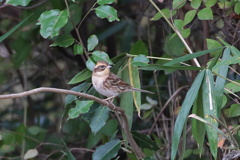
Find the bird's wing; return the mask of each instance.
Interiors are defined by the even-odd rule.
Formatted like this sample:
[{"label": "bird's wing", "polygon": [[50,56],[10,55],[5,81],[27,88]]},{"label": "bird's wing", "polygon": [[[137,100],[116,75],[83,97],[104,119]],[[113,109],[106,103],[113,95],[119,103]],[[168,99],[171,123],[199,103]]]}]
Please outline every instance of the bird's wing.
[{"label": "bird's wing", "polygon": [[116,86],[123,92],[132,88],[130,85],[123,80],[113,73],[110,73],[109,77],[108,78],[110,82],[110,83],[112,86]]}]

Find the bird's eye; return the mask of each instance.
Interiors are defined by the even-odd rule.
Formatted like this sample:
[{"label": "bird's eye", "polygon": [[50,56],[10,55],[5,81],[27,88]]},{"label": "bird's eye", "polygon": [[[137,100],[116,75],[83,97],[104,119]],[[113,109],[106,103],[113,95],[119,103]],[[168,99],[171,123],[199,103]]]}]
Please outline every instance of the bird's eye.
[{"label": "bird's eye", "polygon": [[106,67],[103,65],[101,65],[100,68],[104,69]]}]

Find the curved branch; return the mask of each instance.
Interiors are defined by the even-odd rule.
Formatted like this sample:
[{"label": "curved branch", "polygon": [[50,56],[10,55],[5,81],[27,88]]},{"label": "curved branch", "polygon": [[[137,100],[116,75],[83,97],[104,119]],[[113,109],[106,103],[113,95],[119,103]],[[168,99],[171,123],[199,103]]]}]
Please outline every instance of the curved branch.
[{"label": "curved branch", "polygon": [[127,117],[124,110],[122,108],[118,107],[117,107],[112,103],[110,103],[107,101],[91,95],[79,92],[63,89],[54,88],[44,87],[40,87],[42,88],[37,88],[32,90],[26,91],[19,93],[10,94],[6,95],[0,95],[0,99],[11,99],[18,98],[35,94],[43,92],[50,92],[64,94],[68,94],[89,99],[101,104],[101,105],[106,106],[113,110],[122,117],[123,123],[122,122],[122,127],[125,133],[126,133],[127,139],[134,152],[139,159],[145,157],[144,153],[142,151],[136,143],[132,136],[130,131],[129,129]]}]

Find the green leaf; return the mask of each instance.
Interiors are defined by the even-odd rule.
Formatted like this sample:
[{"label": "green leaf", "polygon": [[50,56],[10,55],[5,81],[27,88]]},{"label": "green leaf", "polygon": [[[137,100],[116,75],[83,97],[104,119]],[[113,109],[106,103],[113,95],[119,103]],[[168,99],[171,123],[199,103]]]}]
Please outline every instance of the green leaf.
[{"label": "green leaf", "polygon": [[[127,115],[129,128],[130,130],[132,126],[133,116],[133,94],[131,92],[127,92],[120,95],[120,107],[124,109],[125,111],[126,117]],[[128,67],[125,67],[122,71],[122,79],[129,84],[130,84],[130,78],[129,73],[130,75]],[[123,67],[127,65],[128,65],[128,59],[126,59],[122,64],[121,66]]]},{"label": "green leaf", "polygon": [[190,28],[186,28],[188,29],[185,29],[181,31],[180,32],[183,37],[183,38],[187,38],[190,34],[191,33],[191,29]]},{"label": "green leaf", "polygon": [[0,43],[8,37],[15,31],[23,25],[33,14],[30,14],[29,16],[22,20],[22,21],[12,28],[6,33],[1,36],[0,37]]},{"label": "green leaf", "polygon": [[185,123],[190,110],[196,98],[203,80],[205,74],[205,70],[201,72],[200,72],[194,81],[186,96],[184,100],[180,111],[178,115],[175,123],[173,136],[172,141],[171,158],[173,160],[175,159],[177,151],[178,151],[178,147],[180,139],[183,129]]},{"label": "green leaf", "polygon": [[217,47],[219,48],[215,48],[207,50],[197,52],[183,56],[175,59],[163,65],[167,66],[183,62],[187,61],[200,56],[204,55],[208,53],[210,53],[217,50],[225,48],[223,47]]},{"label": "green leaf", "polygon": [[148,64],[147,66],[143,66],[139,68],[142,70],[154,71],[157,70],[165,70],[169,69],[176,70],[200,70],[204,69],[202,67],[190,66],[182,66],[174,65],[176,66],[172,65],[174,66],[168,66],[156,64]]},{"label": "green leaf", "polygon": [[234,7],[234,10],[236,14],[240,15],[240,2],[237,2]]},{"label": "green leaf", "polygon": [[16,6],[26,6],[32,1],[30,0],[9,0],[5,3],[10,4]]},{"label": "green leaf", "polygon": [[[222,46],[218,41],[211,39],[206,39],[207,44],[207,48],[210,49],[217,48]],[[215,56],[220,54],[221,52],[221,50],[219,50],[211,52],[211,55],[215,57]]]},{"label": "green leaf", "polygon": [[[224,88],[226,80],[218,76],[217,76],[215,84],[215,88],[214,88],[216,100],[216,104],[218,112],[218,115],[222,107],[223,98]],[[219,67],[218,72],[218,74],[222,76],[222,77],[226,77],[228,72],[228,65],[224,65],[224,66]],[[224,51],[222,59],[224,61],[229,59],[230,57],[230,50],[228,46]]]},{"label": "green leaf", "polygon": [[55,40],[54,43],[50,45],[50,47],[57,46],[64,47],[68,47],[74,43],[74,38],[70,35],[60,35],[62,36],[58,36]]},{"label": "green leaf", "polygon": [[236,117],[240,116],[240,111],[239,107],[240,109],[240,104],[239,104],[235,103],[237,104],[232,104],[230,107],[228,114],[228,117]]},{"label": "green leaf", "polygon": [[[165,16],[165,17],[169,19],[169,17],[170,19],[172,15],[173,16],[177,13],[176,10],[175,10],[171,12],[170,9],[163,9],[161,10],[162,12]],[[154,15],[155,16],[151,18],[151,21],[156,21],[162,18],[164,16],[159,12],[158,12]]]},{"label": "green leaf", "polygon": [[165,51],[168,55],[176,57],[176,56],[178,57],[182,55],[184,53],[185,47],[181,40],[180,39],[176,34],[169,34],[166,38],[164,44],[164,53]]},{"label": "green leaf", "polygon": [[132,65],[139,66],[147,66],[149,62],[149,59],[144,55],[141,54],[133,58],[132,63]]},{"label": "green leaf", "polygon": [[96,35],[92,35],[88,38],[87,43],[88,51],[92,51],[96,46],[98,43],[98,39]]},{"label": "green leaf", "polygon": [[83,48],[83,46],[79,44],[75,44],[73,50],[74,48],[74,55],[84,54],[82,53],[84,53]]},{"label": "green leaf", "polygon": [[97,3],[100,5],[111,4],[116,0],[97,0]]},{"label": "green leaf", "polygon": [[[81,84],[77,86],[72,88],[71,91],[82,92],[80,91],[84,92],[90,88],[91,84],[89,83],[81,83]],[[66,105],[76,100],[77,100],[76,96],[72,95],[67,95],[65,98],[65,105]]]},{"label": "green leaf", "polygon": [[79,115],[83,113],[87,113],[89,110],[94,101],[93,101],[87,100],[89,101],[76,101],[76,107],[71,109],[70,109],[68,113],[69,117],[68,119],[73,119],[79,117]]},{"label": "green leaf", "polygon": [[[204,117],[206,121],[207,121],[211,124],[216,127],[218,127],[218,122],[211,117],[209,116],[211,115],[214,117],[218,117],[217,109],[216,105],[216,101],[214,91],[214,85],[213,76],[210,70],[206,68],[206,72],[202,87],[203,108],[204,112]],[[211,152],[214,158],[216,159],[217,154],[218,134],[216,130],[215,129],[208,125],[206,125],[207,136],[209,143]]]},{"label": "green leaf", "polygon": [[[128,61],[128,63],[129,77],[131,86],[133,86],[135,88],[140,88],[141,86],[139,75],[138,67],[134,66],[130,64],[130,61]],[[141,92],[132,92],[133,96],[134,103],[138,113],[139,118],[140,117],[140,113],[141,99]]]},{"label": "green leaf", "polygon": [[202,0],[193,0],[191,1],[191,5],[194,9],[198,9],[201,5]]},{"label": "green leaf", "polygon": [[223,60],[219,63],[214,66],[214,69],[219,67],[220,66],[224,65],[228,65],[240,63],[240,57],[234,57],[236,56],[232,57],[226,60]]},{"label": "green leaf", "polygon": [[[234,93],[240,92],[240,88],[237,84],[233,83],[227,83],[225,86],[225,88],[229,90]],[[226,91],[224,92],[230,94],[230,92]],[[239,83],[240,81],[235,81]]]},{"label": "green leaf", "polygon": [[184,25],[186,25],[190,23],[190,21],[191,23],[194,18],[197,12],[196,10],[191,10],[187,12],[184,18]]},{"label": "green leaf", "polygon": [[184,25],[184,24],[183,20],[179,19],[175,19],[174,22],[175,27],[179,30],[182,30]]},{"label": "green leaf", "polygon": [[[205,136],[206,129],[205,128],[205,124],[193,118],[192,121],[192,133],[194,138],[198,144],[198,148],[200,149],[200,153],[202,153],[203,149],[203,147]],[[203,112],[203,101],[202,94],[202,90],[201,87],[198,93],[198,95],[195,101],[193,106],[193,110],[192,113],[197,115],[201,117],[204,117]]]},{"label": "green leaf", "polygon": [[141,134],[136,131],[132,131],[132,134],[134,139],[139,146],[139,147],[144,148],[151,149],[149,150],[157,151],[159,148],[156,142],[151,139],[148,135]]},{"label": "green leaf", "polygon": [[213,13],[211,8],[204,8],[200,10],[197,15],[198,15],[199,20],[213,20]]},{"label": "green leaf", "polygon": [[148,49],[144,42],[142,40],[138,40],[131,48],[130,52],[129,53],[129,54],[136,55],[143,54],[141,55],[146,55],[147,57],[148,53]]},{"label": "green leaf", "polygon": [[240,51],[235,47],[234,46],[230,46],[231,53],[235,56],[240,57]]},{"label": "green leaf", "polygon": [[186,2],[186,0],[173,0],[173,5],[172,3],[173,7],[174,10],[181,8],[183,5],[184,7],[184,5]]},{"label": "green leaf", "polygon": [[39,25],[40,25],[40,33],[44,39],[50,37],[52,38],[59,35],[60,29],[67,23],[68,19],[68,14],[67,10],[59,11],[61,10],[56,9],[54,10],[46,11],[41,14],[38,20],[40,21],[36,24]]},{"label": "green leaf", "polygon": [[87,79],[91,77],[92,72],[87,69],[85,69],[83,70],[77,74],[72,78],[68,84],[74,84],[79,83],[86,80]]},{"label": "green leaf", "polygon": [[106,53],[102,51],[95,51],[92,53],[92,57],[96,62],[99,61],[106,61],[110,64],[114,64],[113,63],[110,59],[107,53]]},{"label": "green leaf", "polygon": [[100,18],[105,19],[103,18],[107,18],[109,22],[118,21],[119,21],[119,18],[117,16],[117,12],[113,7],[106,5],[102,5],[104,6],[98,6],[95,10],[96,15]]},{"label": "green leaf", "polygon": [[86,67],[91,71],[93,71],[95,64],[92,60],[93,59],[89,58],[86,63]]},{"label": "green leaf", "polygon": [[115,157],[118,153],[119,150],[121,146],[121,141],[117,139],[116,140],[112,140],[96,148],[96,150],[93,154],[92,156],[92,160],[110,160]]},{"label": "green leaf", "polygon": [[205,6],[209,8],[215,5],[218,0],[208,0],[204,2]]},{"label": "green leaf", "polygon": [[94,112],[90,120],[90,127],[93,133],[95,134],[105,125],[107,120],[109,117],[109,108],[104,106],[99,106]]}]

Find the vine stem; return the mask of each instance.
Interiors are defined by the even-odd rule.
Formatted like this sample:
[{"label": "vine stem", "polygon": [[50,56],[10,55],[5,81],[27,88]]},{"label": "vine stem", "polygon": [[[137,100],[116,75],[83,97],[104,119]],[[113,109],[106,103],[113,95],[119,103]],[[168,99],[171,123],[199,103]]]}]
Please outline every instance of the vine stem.
[{"label": "vine stem", "polygon": [[[191,49],[188,45],[184,39],[181,34],[168,19],[163,13],[160,9],[153,1],[154,0],[149,0],[149,1],[154,7],[163,17],[169,25],[174,31],[178,36],[183,43],[186,48],[191,55],[193,53]],[[195,58],[193,58],[193,60],[197,67],[201,67],[197,59]]]},{"label": "vine stem", "polygon": [[142,151],[135,141],[129,129],[127,117],[124,110],[122,108],[118,107],[116,107],[113,103],[109,103],[109,102],[103,99],[101,99],[92,95],[91,95],[84,93],[74,91],[63,89],[53,88],[45,87],[41,87],[39,88],[34,89],[27,91],[25,91],[20,93],[16,93],[4,95],[0,95],[0,99],[9,99],[20,98],[22,97],[31,95],[44,92],[50,92],[64,94],[68,94],[72,95],[89,99],[101,104],[101,105],[106,106],[115,111],[115,113],[119,114],[122,119],[123,123],[119,123],[122,124],[123,131],[126,133],[127,139],[129,143],[132,148],[133,151],[139,160],[145,157],[144,153]]}]

